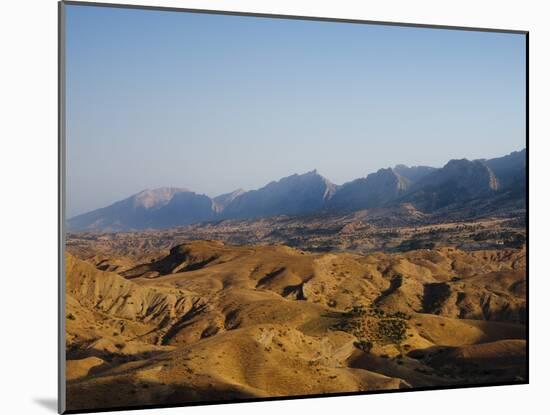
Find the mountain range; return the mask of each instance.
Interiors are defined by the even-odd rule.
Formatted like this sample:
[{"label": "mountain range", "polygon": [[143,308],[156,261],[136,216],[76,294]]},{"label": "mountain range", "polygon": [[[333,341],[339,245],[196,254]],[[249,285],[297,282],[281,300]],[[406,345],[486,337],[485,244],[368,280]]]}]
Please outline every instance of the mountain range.
[{"label": "mountain range", "polygon": [[118,231],[167,228],[207,221],[238,218],[243,219],[283,215],[300,215],[333,212],[350,212],[358,210],[385,207],[409,203],[422,212],[434,212],[451,209],[458,210],[467,206],[487,206],[487,210],[511,206],[524,205],[526,194],[526,151],[524,149],[499,158],[474,160],[451,160],[441,168],[422,166],[409,167],[402,165],[384,169],[341,185],[336,185],[314,170],[301,175],[295,174],[270,183],[259,189],[248,191],[241,189],[212,198],[183,188],[162,188],[144,191],[106,207],[76,216],[68,220],[68,231]]}]

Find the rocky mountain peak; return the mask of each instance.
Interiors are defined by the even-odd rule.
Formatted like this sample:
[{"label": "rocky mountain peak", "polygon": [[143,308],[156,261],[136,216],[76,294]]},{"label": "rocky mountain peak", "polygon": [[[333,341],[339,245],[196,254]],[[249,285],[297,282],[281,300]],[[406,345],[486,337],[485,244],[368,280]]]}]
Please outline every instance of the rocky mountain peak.
[{"label": "rocky mountain peak", "polygon": [[171,201],[174,196],[178,193],[189,192],[189,190],[183,188],[167,187],[161,187],[163,188],[150,189],[144,190],[137,194],[133,198],[135,207],[141,207],[147,209],[152,209],[164,206]]}]

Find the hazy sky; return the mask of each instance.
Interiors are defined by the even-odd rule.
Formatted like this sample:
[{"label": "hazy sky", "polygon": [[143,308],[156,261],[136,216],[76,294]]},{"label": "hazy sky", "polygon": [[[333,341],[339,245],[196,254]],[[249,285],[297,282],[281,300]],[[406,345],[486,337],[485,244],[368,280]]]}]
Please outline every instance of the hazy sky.
[{"label": "hazy sky", "polygon": [[289,20],[107,8],[71,5],[67,7],[67,210],[68,217],[112,203],[147,188],[167,186],[183,187],[212,196],[239,188],[253,189],[290,174],[306,172],[315,168],[337,185],[394,164],[441,166],[451,158],[491,158],[525,147],[525,44],[524,35]]}]

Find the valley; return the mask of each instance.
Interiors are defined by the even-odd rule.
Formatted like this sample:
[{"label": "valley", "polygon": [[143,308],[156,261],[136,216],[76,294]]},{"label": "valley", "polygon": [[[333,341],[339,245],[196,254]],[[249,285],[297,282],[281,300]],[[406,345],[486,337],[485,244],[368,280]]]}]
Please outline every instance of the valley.
[{"label": "valley", "polygon": [[443,168],[398,165],[337,186],[315,171],[280,179],[254,191],[238,190],[212,198],[179,187],[146,190],[114,204],[68,219],[66,238],[66,343],[67,407],[72,410],[174,404],[418,388],[527,382],[527,219],[525,183],[525,150],[490,160],[450,160]]},{"label": "valley", "polygon": [[[67,346],[68,409],[73,409],[249,399],[268,397],[507,382],[523,382],[526,378],[526,262],[525,247],[475,250],[467,251],[451,246],[391,253],[315,252],[279,244],[229,244],[219,240],[172,240],[172,246],[165,236],[137,235],[81,236],[88,244],[74,244],[73,236],[68,239],[67,270]],[[493,220],[483,226],[502,226],[502,222]]]}]

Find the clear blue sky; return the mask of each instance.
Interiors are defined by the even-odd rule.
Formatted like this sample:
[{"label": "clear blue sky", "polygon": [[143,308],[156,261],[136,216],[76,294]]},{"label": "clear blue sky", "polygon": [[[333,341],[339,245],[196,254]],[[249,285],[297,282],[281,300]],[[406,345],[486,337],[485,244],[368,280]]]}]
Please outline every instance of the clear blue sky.
[{"label": "clear blue sky", "polygon": [[320,173],[338,184],[396,164],[441,166],[451,158],[491,158],[525,147],[525,42],[524,35],[213,15],[79,6],[67,6],[67,205],[68,217],[106,205],[147,188],[167,186],[183,187],[212,196],[239,188],[253,189],[284,176],[317,168]]}]

